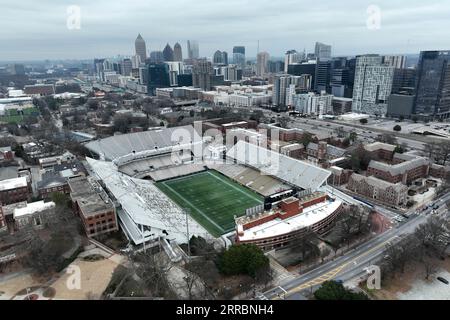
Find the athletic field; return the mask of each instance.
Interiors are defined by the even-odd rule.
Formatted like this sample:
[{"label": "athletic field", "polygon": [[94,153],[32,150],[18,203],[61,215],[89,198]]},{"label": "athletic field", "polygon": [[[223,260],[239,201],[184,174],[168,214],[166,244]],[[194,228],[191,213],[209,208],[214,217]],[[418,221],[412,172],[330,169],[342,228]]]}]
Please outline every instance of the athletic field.
[{"label": "athletic field", "polygon": [[233,230],[235,226],[234,219],[234,215],[239,216],[244,215],[246,209],[263,203],[263,198],[256,193],[240,185],[228,178],[215,171],[208,171],[156,183],[159,188],[182,208],[188,208],[193,218],[209,231],[212,235],[216,237]]}]

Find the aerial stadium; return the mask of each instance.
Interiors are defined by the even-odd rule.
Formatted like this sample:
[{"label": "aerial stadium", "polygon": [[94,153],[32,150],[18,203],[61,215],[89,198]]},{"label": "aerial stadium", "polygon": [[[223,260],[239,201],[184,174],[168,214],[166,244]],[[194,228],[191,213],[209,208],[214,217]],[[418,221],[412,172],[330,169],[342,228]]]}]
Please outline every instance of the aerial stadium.
[{"label": "aerial stadium", "polygon": [[[240,140],[223,152],[223,160],[210,162],[210,139],[200,136],[191,125],[150,131],[118,135],[90,142],[85,145],[94,156],[87,159],[92,174],[96,176],[115,203],[121,228],[132,243],[139,245],[162,237],[170,241],[185,243],[188,236],[196,235],[209,239],[219,238],[235,240],[239,243],[249,242],[264,243],[265,234],[270,234],[273,239],[278,238],[279,233],[293,234],[300,229],[315,225],[319,222],[330,217],[334,219],[342,202],[327,195],[321,191],[331,173],[306,162],[285,156],[257,145]],[[285,209],[282,204],[296,198],[297,209]],[[307,202],[304,197],[315,197],[314,203]],[[281,222],[285,227],[279,228]]]}]

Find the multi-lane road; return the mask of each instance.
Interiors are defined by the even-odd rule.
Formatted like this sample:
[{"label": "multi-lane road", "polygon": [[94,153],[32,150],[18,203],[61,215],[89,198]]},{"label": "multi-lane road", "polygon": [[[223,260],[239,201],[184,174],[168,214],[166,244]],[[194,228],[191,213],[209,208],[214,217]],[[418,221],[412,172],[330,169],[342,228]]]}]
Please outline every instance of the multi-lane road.
[{"label": "multi-lane road", "polygon": [[[407,221],[392,228],[374,237],[343,255],[293,279],[284,281],[278,286],[261,294],[256,298],[263,299],[289,299],[300,293],[307,291],[312,291],[319,287],[325,281],[335,279],[346,281],[361,277],[366,273],[365,268],[376,263],[378,261],[383,258],[387,244],[396,242],[406,235],[412,233],[418,226],[426,221],[431,215],[432,209],[431,207],[420,213],[413,213]],[[433,202],[442,206],[446,202],[450,200],[450,193]]]}]

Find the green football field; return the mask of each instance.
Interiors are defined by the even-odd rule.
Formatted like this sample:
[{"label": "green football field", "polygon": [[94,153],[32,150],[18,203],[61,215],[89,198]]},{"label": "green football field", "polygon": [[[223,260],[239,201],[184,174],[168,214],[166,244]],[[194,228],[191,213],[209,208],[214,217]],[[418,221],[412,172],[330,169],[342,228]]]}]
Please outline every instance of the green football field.
[{"label": "green football field", "polygon": [[190,209],[190,213],[197,222],[198,222],[213,235],[217,237],[234,229],[235,225],[234,220],[234,215],[239,216],[244,215],[246,209],[263,203],[263,197],[215,171],[208,171],[156,183],[159,188],[181,207]]}]

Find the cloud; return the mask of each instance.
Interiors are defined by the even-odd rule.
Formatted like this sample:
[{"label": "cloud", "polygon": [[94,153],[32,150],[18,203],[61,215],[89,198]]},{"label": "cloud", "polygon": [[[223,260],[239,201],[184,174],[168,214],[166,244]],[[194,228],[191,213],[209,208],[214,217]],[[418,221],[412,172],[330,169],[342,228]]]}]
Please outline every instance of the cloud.
[{"label": "cloud", "polygon": [[[234,45],[246,45],[248,56],[255,56],[258,39],[262,50],[268,51],[273,56],[282,56],[286,50],[292,49],[312,51],[315,40],[331,44],[335,55],[367,53],[412,53],[427,49],[449,49],[447,32],[450,28],[450,2],[412,0],[407,2],[354,0],[340,1],[258,0],[145,0],[116,1],[112,0],[38,0],[23,0],[19,1],[5,0],[0,11],[0,41],[2,45],[0,60],[76,58],[87,58],[133,54],[135,37],[138,33],[142,34],[150,50],[160,50],[168,43],[180,42],[186,52],[186,40],[195,39],[199,40],[201,56],[211,56],[216,49],[231,51]],[[66,26],[68,5],[78,5],[81,9],[81,30],[68,30]],[[368,15],[366,11],[369,5],[377,5],[381,11],[381,29],[371,31],[365,26]]]}]

